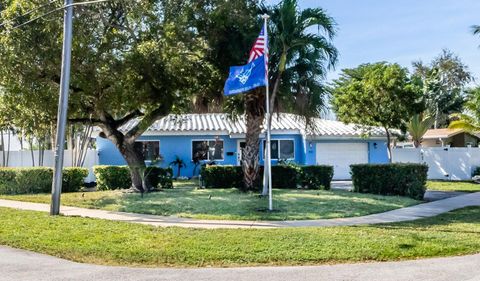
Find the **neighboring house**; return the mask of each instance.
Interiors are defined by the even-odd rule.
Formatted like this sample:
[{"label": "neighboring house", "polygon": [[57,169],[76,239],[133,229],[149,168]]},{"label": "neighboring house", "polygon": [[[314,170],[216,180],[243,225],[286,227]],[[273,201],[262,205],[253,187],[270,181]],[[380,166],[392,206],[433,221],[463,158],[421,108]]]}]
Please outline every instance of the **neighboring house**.
[{"label": "neighboring house", "polygon": [[[350,165],[357,163],[388,163],[386,140],[383,130],[376,128],[371,132],[369,138],[364,138],[363,131],[356,126],[336,121],[318,119],[314,120],[315,130],[306,130],[304,122],[297,116],[290,114],[280,114],[272,119],[272,149],[271,154],[275,164],[279,160],[287,160],[303,165],[325,164],[334,166],[334,179],[350,179]],[[170,115],[159,120],[153,125],[139,138],[138,142],[144,152],[147,163],[155,159],[161,158],[160,166],[168,166],[178,155],[188,166],[181,171],[182,176],[192,177],[194,168],[193,160],[196,156],[201,159],[203,163],[214,162],[219,165],[240,165],[241,157],[241,149],[245,144],[245,123],[243,118],[232,120],[225,114],[187,114],[183,115]],[[125,165],[125,161],[114,145],[109,140],[97,137],[97,147],[99,155],[99,163],[105,165]],[[261,157],[260,161],[263,165],[264,133],[262,134]],[[137,121],[132,121],[124,126],[123,130],[127,130]]]},{"label": "neighboring house", "polygon": [[478,147],[479,141],[480,139],[477,135],[469,133],[462,129],[450,129],[431,129],[426,132],[421,143],[422,147],[443,147],[447,146],[454,147],[466,147],[470,146],[474,147]]}]

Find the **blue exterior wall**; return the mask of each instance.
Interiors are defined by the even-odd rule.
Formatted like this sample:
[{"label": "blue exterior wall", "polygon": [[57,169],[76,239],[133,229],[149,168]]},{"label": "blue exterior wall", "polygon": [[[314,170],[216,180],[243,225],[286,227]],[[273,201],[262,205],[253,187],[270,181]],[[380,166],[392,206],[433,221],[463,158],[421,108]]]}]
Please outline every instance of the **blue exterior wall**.
[{"label": "blue exterior wall", "polygon": [[[192,177],[194,166],[192,160],[192,141],[195,140],[205,140],[203,139],[213,140],[215,136],[143,136],[138,139],[140,141],[160,141],[160,153],[164,159],[158,166],[164,167],[168,167],[171,162],[174,161],[177,156],[185,162],[186,167],[181,169],[181,176]],[[113,143],[106,139],[98,137],[97,140],[97,148],[99,156],[99,161],[100,165],[126,165],[126,163],[122,156]],[[236,153],[237,147],[237,139],[232,139],[227,136],[219,136],[224,142],[224,160],[215,160],[216,163],[222,165],[237,165],[237,157]],[[228,152],[233,152],[233,155],[228,155]],[[195,175],[198,175],[198,167]]]},{"label": "blue exterior wall", "polygon": [[[185,162],[186,167],[181,169],[181,176],[192,177],[194,166],[192,160],[192,140],[213,140],[216,136],[144,136],[138,139],[151,141],[160,140],[160,154],[163,156],[164,160],[159,166],[164,167],[168,167],[171,162],[174,161],[177,156]],[[227,136],[219,136],[220,139],[224,141],[224,160],[215,160],[216,163],[220,165],[236,165],[237,157],[235,153],[236,151],[237,143],[236,139],[232,139]],[[198,175],[200,167],[197,167],[196,175]],[[234,155],[227,155],[232,151]],[[174,171],[174,175],[176,176],[176,171]]]},{"label": "blue exterior wall", "polygon": [[368,141],[369,145],[369,163],[380,164],[387,163],[389,162],[388,157],[387,142],[385,141]]},{"label": "blue exterior wall", "polygon": [[102,165],[126,165],[126,163],[123,157],[116,147],[112,142],[107,139],[99,137],[97,137],[96,142],[97,151],[99,158],[99,164]]},{"label": "blue exterior wall", "polygon": [[[293,140],[294,142],[294,153],[295,157],[294,161],[297,163],[301,164],[305,164],[305,148],[303,138],[301,135],[272,135],[270,140]],[[260,148],[260,164],[263,165],[264,163],[264,151],[263,142],[264,138],[260,139],[262,140]],[[272,164],[277,164],[278,160],[272,160]]]},{"label": "blue exterior wall", "polygon": [[[330,140],[314,141],[306,140],[300,135],[272,135],[272,140],[283,139],[293,139],[295,147],[295,162],[299,164],[312,165],[316,165],[316,142],[367,142],[369,150],[369,163],[387,163],[388,161],[386,141],[362,140]],[[164,167],[168,167],[170,162],[174,161],[177,154],[186,164],[187,167],[181,169],[181,176],[192,177],[194,166],[191,159],[192,147],[192,140],[214,139],[214,136],[180,136],[142,136],[138,140],[160,141],[160,153],[165,160],[158,165]],[[99,156],[99,163],[102,165],[127,165],[122,156],[113,143],[106,139],[97,137],[97,148]],[[239,139],[231,138],[227,135],[219,136],[224,142],[224,161],[215,160],[216,163],[222,165],[237,165],[237,143]],[[263,143],[260,147],[260,160],[262,166],[263,164]],[[195,175],[198,175],[198,167]]]}]

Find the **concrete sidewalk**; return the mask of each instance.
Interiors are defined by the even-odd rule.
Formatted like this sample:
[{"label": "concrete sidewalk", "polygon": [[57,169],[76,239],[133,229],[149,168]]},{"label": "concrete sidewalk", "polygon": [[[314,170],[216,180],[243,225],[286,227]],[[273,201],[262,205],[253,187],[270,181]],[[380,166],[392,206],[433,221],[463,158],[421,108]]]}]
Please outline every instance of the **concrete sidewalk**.
[{"label": "concrete sidewalk", "polygon": [[[289,221],[239,221],[217,220],[201,220],[173,217],[175,216],[160,216],[100,210],[63,206],[61,208],[61,214],[68,216],[77,216],[119,221],[144,224],[163,227],[172,226],[199,228],[268,228],[291,227],[318,227],[345,226],[373,224],[410,221],[427,217],[431,217],[454,210],[470,206],[480,206],[480,192],[477,192],[437,201],[394,210],[382,213],[358,217],[331,219]],[[0,207],[6,207],[27,210],[49,212],[49,204],[30,203],[0,199]]]},{"label": "concrete sidewalk", "polygon": [[73,281],[84,280],[111,281],[116,280],[145,280],[170,281],[179,280],[214,281],[219,280],[243,281],[260,280],[264,281],[297,280],[307,281],[320,280],[361,280],[378,281],[389,280],[396,281],[419,280],[428,281],[473,280],[480,280],[480,255],[473,255],[461,257],[440,258],[397,262],[367,263],[331,265],[284,267],[260,267],[179,269],[171,268],[137,268],[102,266],[77,263],[37,253],[0,246],[0,264],[1,280],[6,281],[28,280],[45,281],[69,280]]}]

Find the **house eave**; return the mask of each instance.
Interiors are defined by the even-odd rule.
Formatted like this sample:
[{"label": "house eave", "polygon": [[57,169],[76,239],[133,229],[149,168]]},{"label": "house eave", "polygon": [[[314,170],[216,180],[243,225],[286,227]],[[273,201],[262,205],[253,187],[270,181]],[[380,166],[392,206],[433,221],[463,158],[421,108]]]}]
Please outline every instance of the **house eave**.
[{"label": "house eave", "polygon": [[[321,141],[324,140],[379,140],[386,141],[387,139],[386,137],[378,136],[365,137],[357,136],[344,136],[338,135],[322,136],[318,136],[306,135],[306,140],[316,141],[317,140]],[[393,136],[392,139],[394,139]]]}]

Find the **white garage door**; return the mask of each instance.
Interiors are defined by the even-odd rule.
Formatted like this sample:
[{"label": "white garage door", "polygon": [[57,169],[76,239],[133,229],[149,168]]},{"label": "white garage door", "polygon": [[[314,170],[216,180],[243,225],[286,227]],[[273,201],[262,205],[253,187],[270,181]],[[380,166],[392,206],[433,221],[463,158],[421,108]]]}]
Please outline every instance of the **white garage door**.
[{"label": "white garage door", "polygon": [[334,179],[349,179],[351,178],[349,165],[354,164],[368,163],[368,143],[317,143],[316,148],[316,162],[320,165],[330,165],[334,166]]}]

